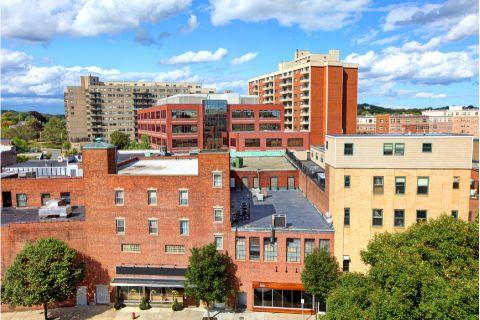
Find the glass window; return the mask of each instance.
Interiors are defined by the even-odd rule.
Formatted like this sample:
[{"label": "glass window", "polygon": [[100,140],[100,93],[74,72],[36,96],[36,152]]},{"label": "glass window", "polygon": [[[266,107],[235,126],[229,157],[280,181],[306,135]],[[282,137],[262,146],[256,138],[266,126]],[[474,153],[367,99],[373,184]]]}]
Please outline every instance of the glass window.
[{"label": "glass window", "polygon": [[346,226],[350,226],[350,208],[344,208],[344,225]]},{"label": "glass window", "polygon": [[125,234],[125,219],[116,219],[116,233],[119,234]]},{"label": "glass window", "polygon": [[221,208],[214,208],[213,210],[214,218],[214,222],[223,222],[223,209]]},{"label": "glass window", "polygon": [[302,147],[303,145],[303,138],[288,138],[287,141],[287,146],[290,147]]},{"label": "glass window", "polygon": [[349,175],[345,175],[344,178],[344,187],[346,188],[350,188],[350,177]]},{"label": "glass window", "polygon": [[315,250],[315,240],[313,239],[305,239],[305,248],[304,246],[305,253],[305,257],[310,254]]},{"label": "glass window", "polygon": [[236,131],[234,132],[241,131],[254,131],[255,129],[254,124],[232,124],[232,131]]},{"label": "glass window", "polygon": [[213,187],[216,188],[221,188],[222,186],[222,173],[213,173]]},{"label": "glass window", "polygon": [[300,239],[297,238],[293,239],[287,238],[287,262],[300,262]]},{"label": "glass window", "polygon": [[347,259],[344,257],[342,265],[342,271],[345,272],[349,272],[350,259],[349,258]]},{"label": "glass window", "polygon": [[269,237],[265,237],[264,240],[264,261],[277,261],[277,242],[276,238],[272,239]]},{"label": "glass window", "polygon": [[405,147],[404,143],[396,143],[395,146],[395,151],[394,155],[397,156],[403,156],[404,154]]},{"label": "glass window", "polygon": [[423,143],[422,146],[422,152],[427,153],[431,153],[432,151],[432,143]]},{"label": "glass window", "polygon": [[427,211],[425,210],[417,210],[416,213],[416,220],[417,222],[426,221],[427,219]]},{"label": "glass window", "polygon": [[115,204],[118,205],[123,205],[124,203],[124,191],[122,190],[115,190]]},{"label": "glass window", "polygon": [[393,143],[384,143],[383,146],[383,155],[393,155]]},{"label": "glass window", "polygon": [[246,254],[245,249],[245,237],[236,237],[236,259],[239,260],[245,260]]},{"label": "glass window", "polygon": [[253,261],[258,261],[260,258],[260,238],[256,237],[250,237],[249,240],[249,259]]},{"label": "glass window", "polygon": [[41,202],[42,206],[45,206],[47,201],[50,200],[50,193],[42,193],[41,196]]},{"label": "glass window", "polygon": [[328,239],[320,239],[319,242],[319,246],[320,250],[324,250],[328,252],[330,252],[330,240]]},{"label": "glass window", "polygon": [[197,111],[195,110],[172,110],[172,119],[193,119],[197,118]]},{"label": "glass window", "polygon": [[121,251],[124,252],[140,252],[140,245],[138,244],[122,244],[121,247]]},{"label": "glass window", "polygon": [[395,177],[395,193],[398,194],[405,194],[406,184],[406,177]]},{"label": "glass window", "polygon": [[454,177],[453,180],[453,186],[452,184],[453,189],[459,189],[460,177],[456,176],[458,177]]},{"label": "glass window", "polygon": [[262,306],[263,298],[263,289],[254,289],[254,306]]},{"label": "glass window", "polygon": [[418,177],[417,180],[417,194],[422,195],[428,194],[429,188],[429,177]]},{"label": "glass window", "polygon": [[373,209],[372,212],[372,226],[382,226],[383,224],[383,210],[381,209]]},{"label": "glass window", "polygon": [[189,233],[189,221],[187,220],[180,220],[180,235],[188,235]]},{"label": "glass window", "polygon": [[182,245],[165,245],[165,252],[168,253],[184,253],[185,251],[185,247]]},{"label": "glass window", "polygon": [[353,143],[345,143],[344,146],[344,155],[353,155],[354,146]]},{"label": "glass window", "polygon": [[198,140],[196,139],[172,139],[172,148],[194,148],[198,146]]},{"label": "glass window", "polygon": [[451,214],[454,219],[458,219],[458,210],[453,210],[452,209]]},{"label": "glass window", "polygon": [[280,124],[276,123],[277,124],[270,124],[266,123],[268,124],[260,124],[259,127],[260,131],[280,131]]},{"label": "glass window", "polygon": [[152,235],[157,235],[158,233],[158,223],[157,219],[149,219],[148,222],[149,230],[149,234]]},{"label": "glass window", "polygon": [[269,147],[282,147],[282,139],[280,138],[267,138],[266,141],[266,146]]},{"label": "glass window", "polygon": [[149,190],[147,191],[148,195],[148,205],[156,205],[157,203],[157,191],[155,190]]},{"label": "glass window", "polygon": [[283,299],[282,290],[273,290],[273,307],[282,308],[283,306]]},{"label": "glass window", "polygon": [[383,194],[384,190],[384,177],[382,176],[374,176],[373,179],[373,193],[376,194]]},{"label": "glass window", "polygon": [[254,118],[254,111],[252,110],[233,110],[232,113],[232,118]]},{"label": "glass window", "polygon": [[260,118],[280,118],[280,111],[276,110],[260,110],[259,114]]},{"label": "glass window", "polygon": [[219,250],[223,249],[223,236],[217,235],[214,236],[214,241],[216,245],[216,249]]},{"label": "glass window", "polygon": [[[197,133],[198,131],[198,129],[196,125],[172,125],[172,133],[175,134],[182,134]],[[157,131],[159,131],[158,129]]]},{"label": "glass window", "polygon": [[188,205],[188,190],[180,190],[179,193],[179,204],[182,205]]},{"label": "glass window", "polygon": [[251,138],[249,139],[245,139],[244,141],[245,147],[260,147],[260,139],[255,138]]},{"label": "glass window", "polygon": [[405,211],[402,209],[395,209],[394,212],[394,227],[404,227],[405,221]]},{"label": "glass window", "polygon": [[70,192],[64,192],[60,193],[60,198],[65,201],[66,206],[67,205],[71,204]]}]

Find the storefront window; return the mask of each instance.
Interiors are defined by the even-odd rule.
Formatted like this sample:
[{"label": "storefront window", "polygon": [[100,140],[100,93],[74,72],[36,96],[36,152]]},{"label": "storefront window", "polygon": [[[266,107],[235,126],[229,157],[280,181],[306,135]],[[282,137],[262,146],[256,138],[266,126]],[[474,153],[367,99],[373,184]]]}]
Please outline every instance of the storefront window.
[{"label": "storefront window", "polygon": [[301,299],[304,299],[303,309],[313,309],[313,299],[312,295],[300,290],[281,290],[262,288],[255,288],[254,291],[254,306],[263,307],[285,308],[292,309],[302,309]]}]

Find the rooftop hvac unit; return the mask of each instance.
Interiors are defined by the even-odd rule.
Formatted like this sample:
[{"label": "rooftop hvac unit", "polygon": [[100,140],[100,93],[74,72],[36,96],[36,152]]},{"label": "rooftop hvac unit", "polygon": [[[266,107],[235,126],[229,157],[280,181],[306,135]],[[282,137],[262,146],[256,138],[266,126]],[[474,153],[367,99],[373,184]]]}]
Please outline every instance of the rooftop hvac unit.
[{"label": "rooftop hvac unit", "polygon": [[274,228],[286,228],[286,214],[276,214],[272,215],[272,224]]}]

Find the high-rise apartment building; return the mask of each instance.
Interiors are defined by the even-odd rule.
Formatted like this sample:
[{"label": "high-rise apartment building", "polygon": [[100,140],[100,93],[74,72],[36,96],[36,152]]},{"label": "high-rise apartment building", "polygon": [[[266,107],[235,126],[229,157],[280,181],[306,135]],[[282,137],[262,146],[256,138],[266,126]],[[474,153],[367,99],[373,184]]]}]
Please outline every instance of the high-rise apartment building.
[{"label": "high-rise apartment building", "polygon": [[470,108],[462,106],[451,106],[447,109],[439,110],[432,110],[422,111],[422,115],[428,117],[430,126],[430,132],[440,133],[449,132],[454,133],[471,134],[477,137],[479,136],[479,108]]},{"label": "high-rise apartment building", "polygon": [[341,62],[339,50],[330,50],[328,54],[317,54],[304,50],[297,50],[292,61],[281,62],[277,71],[266,74],[250,79],[248,86],[249,94],[258,95],[261,103],[272,104],[283,103],[285,110],[285,129],[296,131],[310,131],[310,144],[324,144],[325,134],[355,133],[356,129],[357,96],[358,76],[358,64]]},{"label": "high-rise apartment building", "polygon": [[141,82],[106,82],[100,81],[99,77],[88,75],[90,76],[81,76],[80,86],[68,86],[64,94],[65,114],[69,139],[72,142],[90,141],[97,137],[108,138],[113,131],[120,131],[128,134],[135,139],[136,127],[136,111],[154,105],[158,99],[181,93],[214,93],[215,89],[202,88],[201,84],[191,83]]}]

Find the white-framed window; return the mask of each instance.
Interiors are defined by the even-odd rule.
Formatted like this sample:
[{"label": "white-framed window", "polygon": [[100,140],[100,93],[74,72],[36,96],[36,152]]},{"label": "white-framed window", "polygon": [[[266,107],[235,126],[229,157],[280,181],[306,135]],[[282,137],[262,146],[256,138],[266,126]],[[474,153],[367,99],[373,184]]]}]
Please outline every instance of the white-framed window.
[{"label": "white-framed window", "polygon": [[115,192],[115,205],[124,205],[124,190],[122,189],[116,189]]},{"label": "white-framed window", "polygon": [[152,235],[158,235],[158,220],[154,218],[150,218],[149,220],[148,218],[148,222],[149,234]]},{"label": "white-framed window", "polygon": [[148,201],[148,205],[157,205],[157,190],[155,189],[149,189],[148,191],[147,189]]},{"label": "white-framed window", "polygon": [[139,253],[140,251],[140,245],[138,244],[122,244],[121,247],[121,251],[124,252],[128,252]]},{"label": "white-framed window", "polygon": [[214,222],[223,222],[223,208],[221,207],[215,207],[214,206],[213,211]]},{"label": "white-framed window", "polygon": [[181,254],[185,253],[185,247],[182,245],[165,245],[165,252],[168,253],[172,253]]},{"label": "white-framed window", "polygon": [[213,187],[216,188],[222,188],[222,173],[220,172],[214,172],[213,175]]},{"label": "white-framed window", "polygon": [[115,219],[116,227],[116,234],[122,235],[125,234],[125,219],[123,218],[117,218]]},{"label": "white-framed window", "polygon": [[188,190],[186,189],[180,189],[179,192],[179,204],[184,206],[188,205]]},{"label": "white-framed window", "polygon": [[216,245],[216,249],[218,250],[222,250],[223,248],[223,236],[221,235],[214,235],[214,241]]},{"label": "white-framed window", "polygon": [[180,235],[187,236],[189,233],[189,221],[187,220],[180,220]]}]

